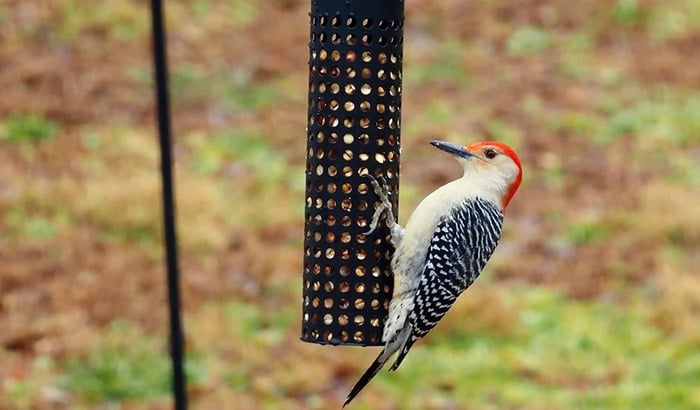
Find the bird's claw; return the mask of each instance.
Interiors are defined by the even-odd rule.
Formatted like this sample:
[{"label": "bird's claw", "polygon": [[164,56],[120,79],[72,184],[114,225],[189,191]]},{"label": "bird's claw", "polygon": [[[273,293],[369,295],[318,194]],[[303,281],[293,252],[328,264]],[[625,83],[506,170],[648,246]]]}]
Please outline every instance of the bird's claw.
[{"label": "bird's claw", "polygon": [[393,206],[389,198],[389,187],[386,180],[383,176],[379,177],[379,180],[370,174],[364,175],[369,178],[375,193],[380,198],[380,203],[373,215],[369,230],[364,235],[368,236],[376,230],[380,219],[385,212],[388,214],[386,219],[387,221],[387,227],[391,229],[395,223],[395,219],[392,211]]}]

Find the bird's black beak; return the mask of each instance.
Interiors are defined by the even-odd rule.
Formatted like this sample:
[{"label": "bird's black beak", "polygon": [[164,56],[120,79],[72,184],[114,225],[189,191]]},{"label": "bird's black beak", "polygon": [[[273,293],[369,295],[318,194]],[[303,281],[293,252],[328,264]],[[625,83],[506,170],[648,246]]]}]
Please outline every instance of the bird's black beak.
[{"label": "bird's black beak", "polygon": [[430,144],[446,152],[454,155],[461,158],[468,159],[477,156],[470,152],[463,146],[456,144],[448,142],[436,140],[431,140]]}]

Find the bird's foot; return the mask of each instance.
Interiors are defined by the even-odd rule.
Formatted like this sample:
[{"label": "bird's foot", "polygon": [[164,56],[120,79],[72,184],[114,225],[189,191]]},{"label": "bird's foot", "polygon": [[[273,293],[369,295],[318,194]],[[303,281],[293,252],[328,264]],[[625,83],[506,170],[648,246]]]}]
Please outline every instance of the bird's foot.
[{"label": "bird's foot", "polygon": [[373,233],[377,227],[380,219],[385,212],[386,214],[386,225],[391,231],[397,223],[392,210],[393,206],[389,199],[389,187],[384,177],[380,177],[378,181],[375,177],[370,174],[366,174],[370,181],[375,193],[380,199],[379,204],[374,213],[370,225],[370,229],[364,234],[367,236]]}]

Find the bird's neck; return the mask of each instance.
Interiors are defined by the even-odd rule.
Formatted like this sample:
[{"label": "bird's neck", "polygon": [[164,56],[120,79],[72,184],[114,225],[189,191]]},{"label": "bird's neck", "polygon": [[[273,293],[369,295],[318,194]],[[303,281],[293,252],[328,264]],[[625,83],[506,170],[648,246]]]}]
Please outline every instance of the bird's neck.
[{"label": "bird's neck", "polygon": [[452,185],[451,189],[454,195],[465,199],[472,198],[480,198],[488,201],[492,203],[500,209],[503,209],[505,205],[504,199],[507,188],[501,179],[497,178],[487,173],[465,171],[464,175],[460,178],[447,185]]}]

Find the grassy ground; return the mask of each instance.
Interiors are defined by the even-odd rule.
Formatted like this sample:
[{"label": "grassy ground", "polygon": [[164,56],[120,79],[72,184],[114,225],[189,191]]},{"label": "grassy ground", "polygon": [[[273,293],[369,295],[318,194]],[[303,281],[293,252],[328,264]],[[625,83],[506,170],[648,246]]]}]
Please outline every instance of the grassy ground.
[{"label": "grassy ground", "polygon": [[[456,164],[444,163],[426,141],[436,137],[465,142],[492,137],[513,144],[523,159],[526,180],[508,211],[504,238],[486,272],[426,341],[419,342],[398,373],[382,373],[354,404],[356,409],[692,409],[700,407],[700,211],[700,47],[700,0],[538,1],[476,1],[406,2],[401,213],[405,218],[425,193],[459,173]],[[148,9],[142,2],[123,0],[104,2],[0,0],[0,337],[0,409],[169,409],[164,276],[160,240],[158,163],[150,72]],[[193,408],[335,408],[376,353],[374,349],[320,347],[299,342],[309,2],[290,0],[219,2],[191,0],[168,3],[178,205],[191,404]]]}]

